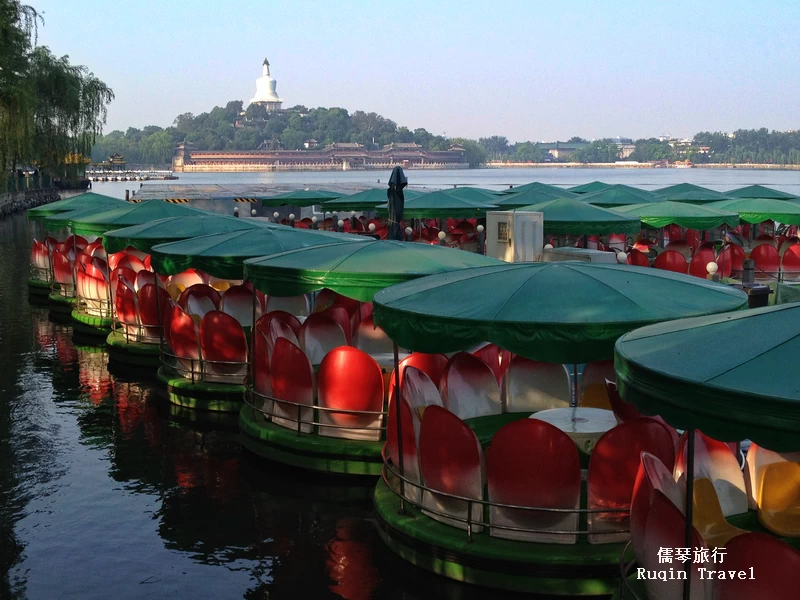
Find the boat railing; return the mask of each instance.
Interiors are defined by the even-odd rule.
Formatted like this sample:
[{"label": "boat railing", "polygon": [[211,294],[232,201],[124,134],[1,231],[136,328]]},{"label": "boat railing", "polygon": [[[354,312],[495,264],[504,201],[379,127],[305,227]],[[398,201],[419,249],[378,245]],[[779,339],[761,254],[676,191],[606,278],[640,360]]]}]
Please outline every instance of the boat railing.
[{"label": "boat railing", "polygon": [[75,294],[76,300],[76,309],[87,314],[104,318],[113,318],[113,312],[111,302],[108,298],[87,298],[80,295],[76,290]]},{"label": "boat railing", "polygon": [[[221,361],[209,360],[202,357],[198,358],[193,358],[176,355],[166,344],[160,344],[160,355],[159,359],[162,367],[193,383],[222,383],[234,385],[241,385],[245,383],[248,371],[248,361]],[[227,373],[221,371],[227,368],[235,372]],[[221,369],[215,371],[215,367]]]},{"label": "boat railing", "polygon": [[[245,396],[245,403],[250,407],[274,423],[276,418],[289,423],[294,423],[293,429],[298,435],[310,433],[304,430],[303,425],[312,427],[312,434],[319,434],[319,428],[345,430],[351,432],[363,432],[367,434],[379,434],[381,440],[385,439],[387,416],[387,410],[375,411],[356,410],[321,406],[315,399],[314,404],[305,404],[282,399],[256,392],[249,384]],[[377,421],[377,425],[362,426],[347,424],[345,425],[321,421],[321,415],[339,415],[358,416],[372,418]],[[287,412],[276,412],[277,407],[285,407]],[[256,405],[256,400],[261,401],[261,406]],[[289,414],[296,411],[296,416]]]},{"label": "boat railing", "polygon": [[139,321],[129,322],[120,320],[116,311],[112,311],[112,332],[115,333],[119,330],[127,343],[143,343],[155,345],[159,345],[162,340],[162,325],[142,325]]},{"label": "boat railing", "polygon": [[[392,493],[400,499],[401,511],[405,511],[405,505],[408,504],[428,515],[433,515],[449,521],[464,524],[469,541],[473,541],[474,529],[486,527],[490,530],[498,530],[539,535],[585,536],[590,535],[595,537],[629,535],[630,529],[591,529],[587,528],[569,529],[540,529],[494,523],[486,517],[488,509],[495,508],[519,511],[523,515],[534,515],[548,514],[552,516],[578,515],[579,523],[592,514],[605,514],[614,513],[622,515],[630,512],[630,506],[615,508],[608,507],[591,509],[585,508],[551,508],[509,504],[453,494],[435,489],[410,479],[401,474],[387,455],[388,444],[385,444],[382,451],[383,466],[381,476]],[[441,512],[412,498],[423,498],[424,493],[432,494],[439,498],[467,503],[466,517],[451,513]],[[476,505],[481,507],[481,518],[477,519],[473,518],[473,509]]]},{"label": "boat railing", "polygon": [[38,267],[31,263],[30,266],[30,271],[31,279],[48,283],[52,283],[52,278],[50,269],[47,267],[42,268]]},{"label": "boat railing", "polygon": [[631,585],[630,577],[637,565],[636,559],[634,558],[626,562],[626,558],[630,553],[632,542],[629,541],[620,554],[619,563],[620,580],[619,589],[621,598],[636,600],[645,600]]}]

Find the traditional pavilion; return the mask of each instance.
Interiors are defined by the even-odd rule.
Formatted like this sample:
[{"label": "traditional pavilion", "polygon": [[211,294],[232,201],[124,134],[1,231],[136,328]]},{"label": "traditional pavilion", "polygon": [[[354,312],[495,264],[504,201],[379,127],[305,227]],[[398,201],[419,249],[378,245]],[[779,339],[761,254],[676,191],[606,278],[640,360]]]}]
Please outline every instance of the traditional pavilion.
[{"label": "traditional pavilion", "polygon": [[265,58],[263,63],[262,76],[256,80],[256,92],[254,96],[250,101],[251,104],[260,104],[264,106],[267,111],[274,111],[281,110],[283,100],[278,96],[276,91],[277,81],[270,76],[270,62]]}]

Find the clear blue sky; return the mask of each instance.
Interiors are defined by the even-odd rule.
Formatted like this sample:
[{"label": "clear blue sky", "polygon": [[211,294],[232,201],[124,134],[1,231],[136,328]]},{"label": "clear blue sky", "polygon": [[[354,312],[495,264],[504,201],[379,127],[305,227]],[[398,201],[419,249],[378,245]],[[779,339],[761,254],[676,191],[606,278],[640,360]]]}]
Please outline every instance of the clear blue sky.
[{"label": "clear blue sky", "polygon": [[46,17],[39,41],[87,66],[114,89],[117,98],[110,107],[107,130],[154,124],[167,127],[180,112],[204,112],[233,99],[250,100],[264,57],[268,57],[286,107],[298,104],[373,111],[411,128],[423,127],[435,133],[471,137],[505,134],[511,141],[565,139],[569,137],[691,135],[698,131],[764,127],[781,130],[800,128],[800,0],[661,1],[405,0],[401,2],[341,0],[227,0],[141,0],[126,2],[91,0],[27,0]]}]

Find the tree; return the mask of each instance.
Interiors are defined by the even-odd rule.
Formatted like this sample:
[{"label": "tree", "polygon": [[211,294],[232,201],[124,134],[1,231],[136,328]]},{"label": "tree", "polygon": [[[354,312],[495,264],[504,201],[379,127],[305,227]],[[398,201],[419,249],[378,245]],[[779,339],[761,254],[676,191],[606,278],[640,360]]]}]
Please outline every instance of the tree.
[{"label": "tree", "polygon": [[471,168],[475,168],[486,162],[487,153],[485,149],[476,141],[463,138],[453,138],[451,141],[453,145],[459,145],[463,147],[465,151],[465,158]]},{"label": "tree", "polygon": [[510,160],[517,162],[530,162],[537,163],[544,162],[548,156],[548,153],[537,144],[530,142],[522,142],[514,145],[511,149]]},{"label": "tree", "polygon": [[89,156],[106,120],[106,106],[113,98],[113,92],[84,66],[72,65],[67,56],[55,57],[47,47],[33,45],[41,19],[35,9],[21,4],[18,0],[0,0],[0,162],[3,170],[14,169],[20,164],[36,165],[40,169],[53,175],[64,176],[68,170],[73,171],[76,157]]},{"label": "tree", "polygon": [[619,149],[615,143],[608,139],[592,141],[588,146],[575,150],[571,156],[571,160],[575,162],[586,163],[608,163],[618,161],[619,153]]},{"label": "tree", "polygon": [[496,159],[509,153],[509,146],[508,139],[503,136],[492,136],[487,138],[479,138],[478,143],[485,149],[489,156]]},{"label": "tree", "polygon": [[567,140],[567,143],[588,143],[588,140],[578,136],[574,136]]}]

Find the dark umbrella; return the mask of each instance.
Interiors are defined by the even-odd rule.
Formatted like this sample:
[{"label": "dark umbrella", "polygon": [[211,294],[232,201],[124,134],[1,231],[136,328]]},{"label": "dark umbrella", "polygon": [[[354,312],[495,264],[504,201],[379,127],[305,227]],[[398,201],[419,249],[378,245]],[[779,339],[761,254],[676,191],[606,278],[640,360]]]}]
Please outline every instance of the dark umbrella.
[{"label": "dark umbrella", "polygon": [[407,179],[401,167],[397,166],[392,171],[389,181],[389,186],[387,191],[389,230],[387,239],[402,241],[403,237],[403,232],[401,228],[400,223],[403,217],[404,207],[404,194],[403,190],[407,185]]}]

